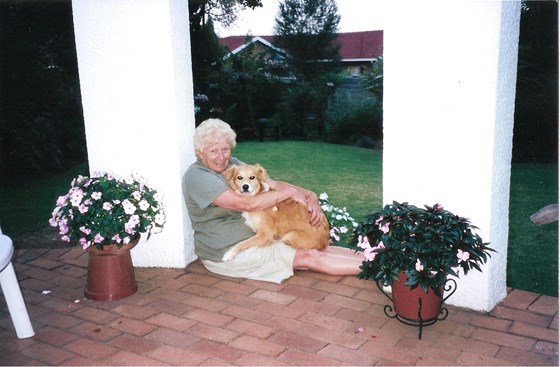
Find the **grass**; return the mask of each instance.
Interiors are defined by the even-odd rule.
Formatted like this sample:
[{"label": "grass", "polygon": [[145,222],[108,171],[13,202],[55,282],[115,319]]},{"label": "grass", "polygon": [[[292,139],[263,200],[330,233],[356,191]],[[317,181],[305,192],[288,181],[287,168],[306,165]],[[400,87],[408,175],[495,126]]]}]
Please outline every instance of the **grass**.
[{"label": "grass", "polygon": [[[310,142],[283,141],[279,142],[240,142],[233,155],[248,163],[260,163],[268,170],[271,177],[305,187],[317,193],[327,192],[333,205],[346,208],[355,219],[359,220],[371,210],[381,208],[382,202],[382,152],[361,148]],[[558,222],[540,226],[535,225],[529,220],[529,216],[547,204],[558,203],[558,167],[552,164],[513,164],[512,171],[510,207],[510,224],[508,254],[507,285],[514,288],[558,297]],[[0,189],[0,222],[3,232],[11,236],[16,247],[33,247],[33,242],[26,243],[18,239],[46,228],[56,234],[47,224],[58,196],[67,192],[72,178],[79,174],[87,174],[87,165],[81,164],[64,173],[27,183]]]},{"label": "grass", "polygon": [[340,145],[292,141],[283,141],[279,142],[241,142],[232,154],[246,163],[259,163],[267,169],[271,178],[291,183],[311,190],[318,194],[325,192],[329,195],[329,202],[333,205],[339,207],[346,207],[355,220],[361,220],[372,208],[381,208],[382,198],[381,152],[368,149]]},{"label": "grass", "polygon": [[532,223],[529,216],[548,204],[558,203],[558,166],[554,164],[514,164],[512,170],[510,195],[509,234],[507,280],[507,284],[516,288],[558,297],[558,222],[538,226]]},{"label": "grass", "polygon": [[44,178],[22,183],[7,187],[0,187],[0,224],[2,231],[11,237],[16,245],[16,239],[26,235],[31,232],[44,231],[48,226],[48,221],[55,206],[58,196],[62,195],[68,192],[71,180],[78,175],[89,175],[86,163],[72,167],[67,171],[59,174],[48,176]]}]

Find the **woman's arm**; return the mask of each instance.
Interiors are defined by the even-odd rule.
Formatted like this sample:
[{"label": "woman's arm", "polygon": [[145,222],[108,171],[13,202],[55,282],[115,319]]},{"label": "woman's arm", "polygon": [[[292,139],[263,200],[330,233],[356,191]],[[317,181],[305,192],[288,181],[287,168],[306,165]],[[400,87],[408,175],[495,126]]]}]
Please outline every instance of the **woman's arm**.
[{"label": "woman's arm", "polygon": [[310,214],[310,223],[315,226],[319,225],[322,221],[324,215],[321,208],[317,195],[310,191],[285,182],[268,179],[267,183],[270,185],[271,191],[252,196],[244,195],[237,192],[235,190],[229,189],[216,198],[212,203],[223,208],[240,211],[254,211],[263,210],[274,206],[278,203],[287,199],[291,198],[306,205]]},{"label": "woman's arm", "polygon": [[281,181],[276,181],[269,178],[268,182],[272,189],[273,188],[282,189],[287,188],[291,188],[297,191],[303,195],[306,200],[302,202],[307,205],[308,210],[310,214],[310,223],[315,226],[319,225],[322,221],[324,215],[317,195],[313,192],[309,190]]},{"label": "woman's arm", "polygon": [[290,186],[286,186],[277,188],[271,191],[262,193],[252,196],[241,194],[231,189],[229,189],[217,197],[213,202],[214,204],[223,208],[240,211],[254,211],[263,210],[274,206],[278,203],[292,197],[295,201],[305,202],[305,197],[301,192]]}]

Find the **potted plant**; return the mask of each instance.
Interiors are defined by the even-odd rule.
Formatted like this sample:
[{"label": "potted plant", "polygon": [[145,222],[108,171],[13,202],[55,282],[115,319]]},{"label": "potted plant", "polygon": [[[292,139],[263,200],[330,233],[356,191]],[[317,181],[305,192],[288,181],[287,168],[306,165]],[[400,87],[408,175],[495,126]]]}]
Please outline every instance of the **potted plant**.
[{"label": "potted plant", "polygon": [[[451,213],[438,204],[421,208],[405,203],[392,202],[381,210],[366,216],[364,221],[359,223],[353,234],[353,245],[358,249],[363,250],[364,258],[358,278],[375,280],[379,286],[392,286],[393,300],[396,314],[408,320],[426,320],[436,318],[440,310],[444,288],[449,276],[458,277],[461,271],[466,275],[472,268],[481,271],[480,265],[485,263],[493,250],[474,232],[477,228],[467,219]],[[408,300],[413,309],[404,311],[405,306],[397,304],[400,299]],[[413,298],[401,295],[401,289],[414,292]],[[428,304],[432,299],[435,303],[431,311]],[[418,311],[419,306],[424,308],[426,315]]]},{"label": "potted plant", "polygon": [[164,210],[160,194],[143,183],[141,179],[133,178],[118,178],[105,173],[93,177],[79,176],[73,179],[68,193],[59,197],[49,222],[51,226],[57,227],[62,240],[69,243],[78,244],[89,253],[87,283],[85,294],[87,298],[98,300],[114,300],[126,297],[136,292],[137,287],[129,251],[138,243],[141,233],[148,233],[148,239],[151,234],[160,232],[165,222]]}]

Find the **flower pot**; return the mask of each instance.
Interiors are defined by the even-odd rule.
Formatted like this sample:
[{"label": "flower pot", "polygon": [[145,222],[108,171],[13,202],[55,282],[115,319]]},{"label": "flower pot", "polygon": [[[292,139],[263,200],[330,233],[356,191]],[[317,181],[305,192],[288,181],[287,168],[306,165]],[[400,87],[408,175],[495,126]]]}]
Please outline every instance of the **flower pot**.
[{"label": "flower pot", "polygon": [[[435,294],[431,288],[426,294],[420,286],[414,289],[406,285],[406,274],[402,271],[399,275],[399,280],[392,283],[392,298],[395,313],[401,317],[413,321],[428,321],[437,318],[441,311],[443,297]],[[443,295],[443,285],[440,289],[440,294]]]},{"label": "flower pot", "polygon": [[137,235],[132,241],[118,249],[117,244],[109,245],[104,245],[102,250],[97,249],[96,246],[89,246],[88,251],[89,256],[88,265],[87,282],[84,294],[86,298],[98,301],[112,301],[124,298],[134,294],[137,290],[134,271],[131,258],[130,251],[139,241],[141,235]]}]

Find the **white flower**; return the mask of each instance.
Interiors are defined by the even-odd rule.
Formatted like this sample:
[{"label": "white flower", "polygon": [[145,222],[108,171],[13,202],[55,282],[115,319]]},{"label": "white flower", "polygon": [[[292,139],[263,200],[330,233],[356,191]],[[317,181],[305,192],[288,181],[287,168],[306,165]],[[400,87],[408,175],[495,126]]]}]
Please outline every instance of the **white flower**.
[{"label": "white flower", "polygon": [[154,221],[155,223],[161,226],[162,225],[165,223],[165,215],[161,213],[159,213],[155,216]]},{"label": "white flower", "polygon": [[127,199],[125,199],[122,203],[122,205],[126,214],[131,215],[136,211],[136,207]]},{"label": "white flower", "polygon": [[159,202],[158,203],[162,201],[163,198],[161,193],[157,192],[156,192],[153,197],[155,201]]},{"label": "white flower", "polygon": [[150,204],[147,202],[148,201],[144,199],[140,201],[138,205],[139,205],[140,209],[144,211],[148,210],[150,208]]},{"label": "white flower", "polygon": [[320,200],[328,200],[329,197],[327,193],[324,192],[320,194],[319,197]]}]

